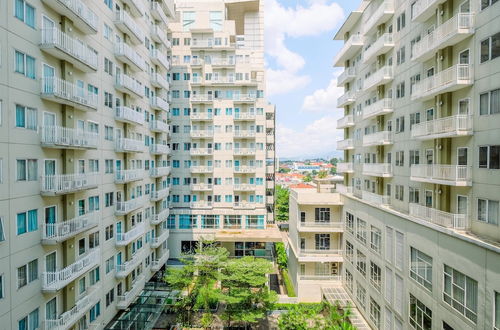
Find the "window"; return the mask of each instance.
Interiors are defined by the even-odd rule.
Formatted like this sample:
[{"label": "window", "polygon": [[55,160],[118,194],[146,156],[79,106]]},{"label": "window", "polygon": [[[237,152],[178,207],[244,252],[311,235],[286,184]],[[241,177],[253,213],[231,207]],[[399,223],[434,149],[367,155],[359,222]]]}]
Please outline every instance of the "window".
[{"label": "window", "polygon": [[110,225],[105,228],[105,239],[106,241],[114,237],[114,225]]},{"label": "window", "polygon": [[39,309],[37,308],[26,316],[18,321],[18,330],[34,330],[39,329]]},{"label": "window", "polygon": [[380,307],[378,303],[371,297],[370,298],[370,318],[377,328],[380,327]]},{"label": "window", "polygon": [[478,217],[478,221],[485,222],[491,224],[498,225],[499,209],[499,202],[494,200],[478,198],[478,212],[477,210]]},{"label": "window", "polygon": [[23,128],[32,130],[36,131],[37,129],[37,110],[33,108],[31,108],[16,104],[16,114],[15,123],[17,128]]},{"label": "window", "polygon": [[409,162],[410,166],[413,165],[417,164],[417,166],[420,162],[420,154],[419,150],[410,150],[409,153]]},{"label": "window", "polygon": [[480,115],[484,115],[495,114],[500,113],[500,89],[496,89],[483,93],[480,94]]},{"label": "window", "polygon": [[402,270],[404,266],[404,234],[400,232],[396,231],[395,236],[395,240],[396,244],[395,249],[395,265],[398,269]]},{"label": "window", "polygon": [[393,260],[393,248],[394,250],[393,243],[393,229],[389,227],[386,227],[385,242],[385,253],[386,259],[388,262],[392,262]]},{"label": "window", "polygon": [[[494,294],[494,329],[496,330],[500,329],[500,293],[495,291]],[[1,295],[0,297],[1,299]]]},{"label": "window", "polygon": [[36,77],[35,58],[32,57],[21,52],[16,50],[15,53],[15,72],[22,74],[27,77],[32,79],[36,79]]},{"label": "window", "polygon": [[346,212],[346,227],[348,231],[352,234],[354,234],[354,215],[348,212]]},{"label": "window", "polygon": [[113,62],[107,58],[104,58],[104,71],[110,75],[112,76],[113,74]]},{"label": "window", "polygon": [[17,268],[17,284],[18,289],[25,286],[30,283],[38,279],[38,259],[33,260],[27,264]]},{"label": "window", "polygon": [[405,12],[404,12],[398,16],[397,19],[397,30],[398,32],[405,27]]},{"label": "window", "polygon": [[100,315],[100,300],[98,303],[93,306],[90,310],[90,322],[92,322],[96,320]]},{"label": "window", "polygon": [[5,298],[4,287],[4,275],[2,274],[0,274],[0,299]]},{"label": "window", "polygon": [[395,185],[395,199],[400,201],[404,201],[404,186],[402,185]]},{"label": "window", "polygon": [[362,308],[365,308],[366,300],[366,289],[358,282],[356,282],[356,298]]},{"label": "window", "polygon": [[113,29],[108,25],[105,22],[104,24],[104,33],[103,31],[104,38],[111,41]]},{"label": "window", "polygon": [[381,292],[382,278],[382,271],[380,267],[373,262],[370,262],[370,282],[374,287],[377,291]]},{"label": "window", "polygon": [[17,235],[21,235],[30,232],[36,231],[38,228],[38,211],[39,210],[36,209],[25,212],[22,212],[17,214]]},{"label": "window", "polygon": [[[353,277],[352,273],[348,270],[346,268],[345,273],[345,280],[347,289],[352,293],[353,291]],[[500,301],[499,302],[500,304]]]},{"label": "window", "polygon": [[418,188],[410,187],[409,188],[409,201],[410,203],[414,203],[418,204],[419,202],[419,194],[420,192]]},{"label": "window", "polygon": [[412,130],[412,126],[420,123],[420,112],[416,112],[411,114],[410,115],[410,130]]},{"label": "window", "polygon": [[114,8],[113,7],[113,1],[111,0],[104,0],[105,5],[110,9]]},{"label": "window", "polygon": [[329,222],[330,220],[330,208],[315,208],[315,221],[318,222]]},{"label": "window", "polygon": [[500,145],[493,145],[491,146],[479,146],[479,168],[500,169]]},{"label": "window", "polygon": [[113,303],[114,299],[114,288],[113,288],[107,293],[106,294],[106,307],[107,307],[111,304]]},{"label": "window", "polygon": [[404,132],[405,126],[404,116],[403,116],[396,118],[396,125],[395,129],[396,133]]},{"label": "window", "polygon": [[366,276],[366,257],[361,251],[357,250],[357,270],[362,274],[360,275]]},{"label": "window", "polygon": [[109,193],[105,193],[105,207],[109,207],[114,205],[114,192],[107,192]]},{"label": "window", "polygon": [[497,2],[499,0],[481,0],[481,10],[483,10],[488,7],[491,6]]},{"label": "window", "polygon": [[357,218],[357,222],[356,235],[357,239],[364,244],[366,244],[367,238],[366,226],[366,222],[363,220],[359,218]]},{"label": "window", "polygon": [[114,172],[113,161],[113,159],[106,159],[105,162],[105,172],[106,174],[110,174]]},{"label": "window", "polygon": [[451,266],[444,265],[444,286],[443,297],[444,301],[454,308],[457,311],[462,314],[475,323],[477,322],[478,292],[478,286],[477,281],[450,267]]},{"label": "window", "polygon": [[113,94],[106,92],[104,92],[104,104],[106,107],[113,108]]},{"label": "window", "polygon": [[405,46],[404,46],[397,50],[396,57],[396,61],[397,65],[403,64],[405,61]]},{"label": "window", "polygon": [[35,8],[23,0],[16,0],[14,1],[15,7],[15,11],[14,16],[32,28],[35,28]]},{"label": "window", "polygon": [[388,267],[386,267],[385,274],[385,298],[387,302],[392,303],[393,295],[393,274],[392,269],[391,269]]},{"label": "window", "polygon": [[411,247],[410,260],[410,277],[423,286],[428,290],[432,292],[432,257],[431,257],[415,248]]},{"label": "window", "polygon": [[113,131],[113,127],[107,126],[105,126],[105,140],[112,141],[114,140],[113,135],[114,134]]},{"label": "window", "polygon": [[432,330],[432,311],[416,298],[410,294],[409,322],[412,327],[418,330]]},{"label": "window", "polygon": [[500,56],[500,32],[499,32],[495,34],[482,41],[481,40],[480,53],[480,62],[483,63],[487,61],[492,60]]},{"label": "window", "polygon": [[38,179],[38,164],[36,159],[18,159],[16,162],[16,177],[17,181],[37,181]]},{"label": "window", "polygon": [[185,31],[189,31],[190,28],[194,25],[196,17],[196,13],[194,12],[192,12],[186,11],[182,13],[183,29]]},{"label": "window", "polygon": [[210,28],[214,30],[215,31],[221,31],[222,29],[222,25],[223,15],[222,11],[210,11]]},{"label": "window", "polygon": [[374,226],[371,226],[371,236],[370,245],[371,249],[378,253],[381,253],[382,243],[382,233],[380,229]]},{"label": "window", "polygon": [[397,151],[395,154],[395,166],[404,166],[404,151]]},{"label": "window", "polygon": [[3,219],[4,218],[0,217],[0,242],[5,241],[5,234],[3,224]]},{"label": "window", "polygon": [[100,280],[100,267],[98,267],[93,270],[89,272],[90,281],[90,285],[94,285],[96,283]]},{"label": "window", "polygon": [[351,262],[353,262],[354,258],[354,248],[353,244],[346,240],[346,258]]},{"label": "window", "polygon": [[98,231],[89,235],[89,249],[91,249],[95,248],[99,246],[99,233]]},{"label": "window", "polygon": [[105,270],[106,274],[107,274],[113,270],[114,270],[114,256],[113,256],[106,260],[105,265]]}]

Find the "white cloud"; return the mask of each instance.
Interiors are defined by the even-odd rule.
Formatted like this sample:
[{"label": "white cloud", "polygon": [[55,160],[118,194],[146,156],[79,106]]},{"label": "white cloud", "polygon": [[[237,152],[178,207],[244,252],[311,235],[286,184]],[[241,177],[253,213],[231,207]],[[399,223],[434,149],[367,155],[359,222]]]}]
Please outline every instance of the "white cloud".
[{"label": "white cloud", "polygon": [[337,79],[339,72],[335,72],[329,84],[326,88],[315,90],[311,95],[307,95],[304,99],[302,107],[303,111],[315,112],[338,111],[336,106],[337,100],[343,93],[343,88],[337,86]]},{"label": "white cloud", "polygon": [[305,86],[310,81],[310,77],[299,72],[305,66],[305,61],[303,57],[298,54],[293,52],[286,47],[285,42],[287,37],[295,38],[307,36],[313,36],[333,30],[343,18],[344,14],[342,8],[336,3],[326,0],[309,0],[309,6],[305,7],[300,5],[293,7],[284,7],[276,0],[265,0],[265,48],[266,54],[275,60],[277,67],[268,69],[267,81],[268,91],[268,95],[286,93]]},{"label": "white cloud", "polygon": [[276,132],[277,136],[277,148],[279,157],[303,157],[318,156],[328,154],[332,154],[336,149],[336,142],[343,137],[343,130],[336,130],[336,123],[341,114],[339,111],[338,116],[326,116],[313,122],[300,131],[287,127],[278,123]]}]

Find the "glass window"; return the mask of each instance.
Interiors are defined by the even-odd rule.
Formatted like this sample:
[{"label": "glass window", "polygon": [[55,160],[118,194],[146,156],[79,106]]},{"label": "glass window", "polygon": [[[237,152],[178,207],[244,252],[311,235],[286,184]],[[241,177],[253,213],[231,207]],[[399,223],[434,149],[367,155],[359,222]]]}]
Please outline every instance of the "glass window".
[{"label": "glass window", "polygon": [[444,301],[454,308],[457,311],[462,314],[475,323],[477,322],[478,292],[478,283],[473,279],[456,270],[449,266],[444,265],[444,284],[443,297]]},{"label": "glass window", "polygon": [[418,330],[432,330],[432,311],[426,306],[416,298],[410,294],[410,300],[409,321],[410,325],[414,328]]},{"label": "glass window", "polygon": [[410,260],[410,277],[426,288],[427,290],[432,291],[432,257],[431,257],[415,248],[411,247]]}]

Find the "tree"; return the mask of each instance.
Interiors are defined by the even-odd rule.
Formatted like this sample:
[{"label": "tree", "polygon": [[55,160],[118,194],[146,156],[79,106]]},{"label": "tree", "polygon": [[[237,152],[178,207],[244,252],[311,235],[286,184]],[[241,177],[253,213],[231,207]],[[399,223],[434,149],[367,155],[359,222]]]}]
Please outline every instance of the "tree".
[{"label": "tree", "polygon": [[328,172],[326,171],[321,171],[319,172],[317,177],[320,179],[323,179],[327,177],[328,176]]},{"label": "tree", "polygon": [[279,168],[278,173],[287,173],[291,172],[291,169],[287,168]]},{"label": "tree", "polygon": [[286,269],[288,265],[288,257],[286,253],[285,247],[283,242],[278,242],[274,244],[276,245],[275,246],[277,261],[277,263],[280,269]]},{"label": "tree", "polygon": [[281,315],[278,320],[278,326],[280,330],[299,330],[312,329],[317,330],[321,329],[332,330],[355,330],[355,328],[349,321],[350,311],[349,307],[342,309],[338,304],[333,305],[327,302],[324,302],[316,306],[306,306],[299,304],[291,308],[288,312]]},{"label": "tree", "polygon": [[339,161],[339,159],[335,157],[331,158],[329,162],[331,162],[329,163],[336,166]]},{"label": "tree", "polygon": [[283,188],[279,185],[277,185],[276,188],[276,207],[275,205],[276,211],[275,209],[276,217],[277,221],[284,222],[288,221],[289,217],[289,192],[288,190]]},{"label": "tree", "polygon": [[309,173],[303,178],[303,182],[312,182],[312,177],[310,173]]}]

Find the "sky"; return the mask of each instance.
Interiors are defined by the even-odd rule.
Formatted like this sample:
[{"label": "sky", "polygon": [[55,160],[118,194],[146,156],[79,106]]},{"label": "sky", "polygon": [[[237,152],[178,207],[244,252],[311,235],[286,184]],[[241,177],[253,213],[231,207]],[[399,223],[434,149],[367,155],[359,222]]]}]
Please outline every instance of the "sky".
[{"label": "sky", "polygon": [[336,86],[336,77],[342,72],[342,68],[334,68],[332,64],[334,56],[343,45],[343,41],[333,41],[333,37],[349,13],[359,6],[359,0],[265,0],[265,53],[267,81],[267,99],[276,106],[276,144],[277,156],[281,158],[301,158],[328,157],[341,154],[336,151],[336,141],[341,139],[343,132],[336,129],[336,120],[343,116],[343,111],[336,108],[337,98],[343,93],[343,89]]}]

